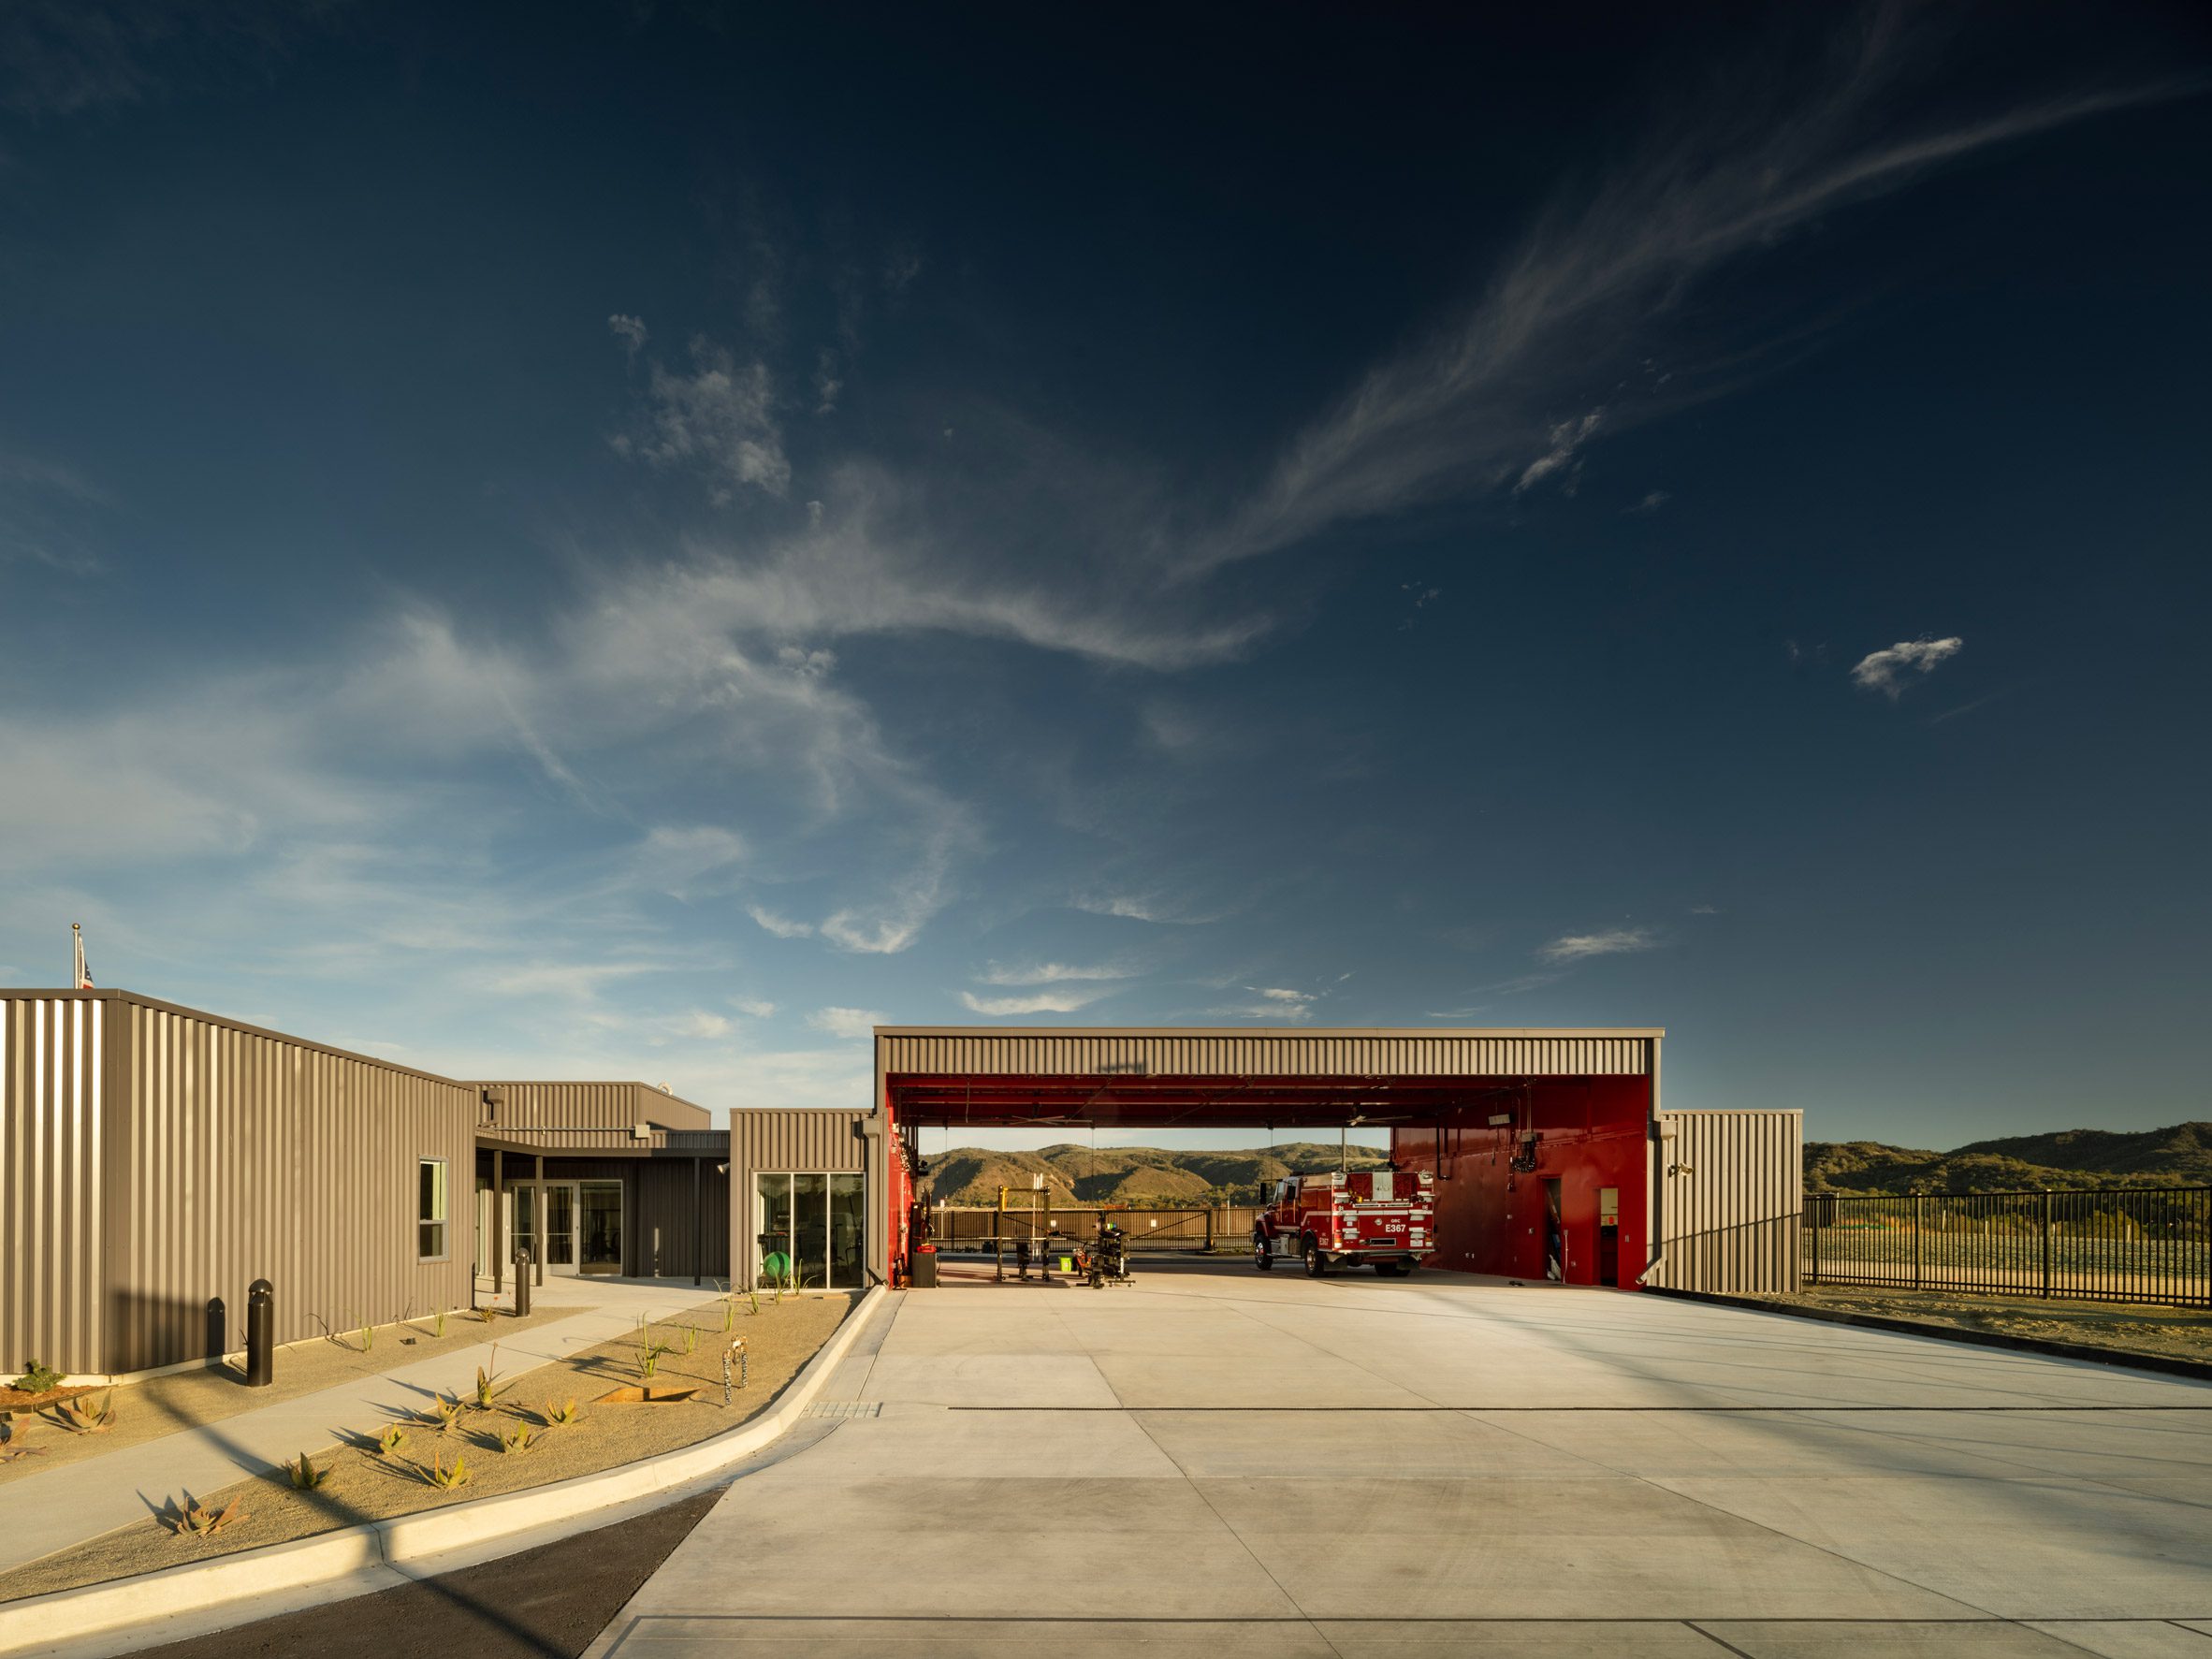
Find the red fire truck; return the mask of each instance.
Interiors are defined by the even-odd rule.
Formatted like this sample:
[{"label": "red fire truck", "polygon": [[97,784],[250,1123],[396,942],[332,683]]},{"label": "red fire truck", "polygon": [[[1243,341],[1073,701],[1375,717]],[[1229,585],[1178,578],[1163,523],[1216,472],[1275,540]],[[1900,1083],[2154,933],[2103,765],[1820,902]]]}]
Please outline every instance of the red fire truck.
[{"label": "red fire truck", "polygon": [[1272,1203],[1256,1217],[1252,1243],[1256,1268],[1270,1271],[1277,1259],[1301,1259],[1309,1276],[1319,1276],[1333,1263],[1368,1263],[1381,1274],[1406,1275],[1431,1248],[1433,1210],[1431,1173],[1384,1171],[1293,1175],[1275,1185]]}]

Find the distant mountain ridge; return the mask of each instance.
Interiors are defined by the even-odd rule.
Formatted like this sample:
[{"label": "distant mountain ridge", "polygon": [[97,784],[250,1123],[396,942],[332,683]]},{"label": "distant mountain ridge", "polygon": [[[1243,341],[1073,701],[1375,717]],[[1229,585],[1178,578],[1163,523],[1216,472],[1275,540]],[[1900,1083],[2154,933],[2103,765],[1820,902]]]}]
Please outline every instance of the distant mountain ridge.
[{"label": "distant mountain ridge", "polygon": [[[1097,1148],[1064,1142],[1029,1153],[960,1147],[927,1158],[929,1173],[924,1184],[930,1201],[961,1205],[995,1205],[1000,1185],[1009,1188],[1009,1205],[1028,1208],[1033,1176],[1042,1174],[1056,1204],[1100,1204],[1149,1209],[1253,1201],[1259,1186],[1291,1172],[1336,1169],[1340,1153],[1337,1145],[1300,1142],[1261,1149],[1183,1151],[1143,1147]],[[1372,1147],[1351,1146],[1346,1154],[1346,1166],[1356,1171],[1379,1167],[1388,1155]]]},{"label": "distant mountain ridge", "polygon": [[1805,1188],[1808,1192],[1870,1193],[2071,1189],[2117,1186],[2196,1186],[2212,1184],[2212,1122],[2196,1121],[2142,1131],[2075,1129],[1981,1141],[1946,1152],[1910,1149],[1870,1142],[1808,1142],[1804,1148]]},{"label": "distant mountain ridge", "polygon": [[[2153,1130],[2119,1131],[2083,1128],[1980,1141],[1946,1152],[1908,1148],[1871,1142],[1808,1142],[1803,1149],[1805,1189],[1813,1193],[1889,1193],[2212,1185],[2212,1122],[2193,1121]],[[1335,1169],[1339,1148],[1327,1142],[1297,1142],[1264,1149],[1184,1151],[1144,1147],[1096,1148],[1066,1142],[1027,1153],[961,1147],[929,1158],[930,1173],[924,1185],[931,1200],[961,1205],[994,1205],[1000,1185],[1009,1187],[1009,1203],[1026,1209],[1034,1177],[1042,1174],[1056,1204],[1167,1208],[1252,1202],[1259,1187],[1291,1172]],[[1378,1168],[1387,1156],[1378,1149],[1353,1146],[1346,1161],[1354,1170]]]}]

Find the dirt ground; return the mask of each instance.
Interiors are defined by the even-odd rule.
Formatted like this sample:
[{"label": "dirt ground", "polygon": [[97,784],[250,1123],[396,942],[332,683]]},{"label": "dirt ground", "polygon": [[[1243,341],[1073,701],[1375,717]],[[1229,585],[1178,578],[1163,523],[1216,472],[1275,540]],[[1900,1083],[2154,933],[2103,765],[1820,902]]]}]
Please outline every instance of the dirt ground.
[{"label": "dirt ground", "polygon": [[1859,1313],[2022,1337],[2074,1343],[2163,1357],[2212,1361],[2212,1310],[2025,1297],[1977,1296],[1958,1293],[1819,1287],[1771,1300],[1799,1305]]},{"label": "dirt ground", "polygon": [[[589,1311],[581,1306],[542,1306],[524,1321],[501,1314],[488,1326],[471,1310],[448,1314],[440,1338],[430,1318],[376,1328],[365,1353],[357,1332],[289,1345],[274,1352],[270,1385],[248,1390],[242,1369],[229,1363],[161,1376],[112,1389],[69,1390],[40,1397],[48,1405],[14,1410],[0,1397],[0,1412],[6,1412],[5,1439],[0,1441],[0,1487],[11,1478],[81,1460],[458,1349],[497,1340],[505,1333]],[[118,1416],[115,1428],[95,1433],[76,1433],[64,1426],[51,1403],[74,1397],[110,1395]]]},{"label": "dirt ground", "polygon": [[[587,1474],[692,1444],[741,1424],[767,1407],[855,1305],[859,1296],[762,1297],[756,1316],[742,1292],[729,1302],[705,1304],[651,1326],[656,1340],[670,1346],[658,1359],[650,1386],[662,1390],[696,1387],[693,1399],[667,1404],[601,1404],[601,1395],[641,1383],[641,1332],[496,1382],[497,1397],[489,1410],[468,1406],[452,1430],[415,1416],[360,1423],[341,1447],[307,1449],[329,1477],[313,1491],[295,1491],[283,1472],[195,1496],[209,1509],[239,1504],[238,1518],[209,1537],[180,1536],[164,1519],[149,1518],[0,1576],[0,1602],[120,1578]],[[720,1356],[734,1337],[746,1342],[749,1378],[726,1410],[721,1404]],[[583,1415],[575,1425],[550,1426],[546,1408],[575,1399]],[[458,1460],[469,1478],[457,1488],[442,1489],[429,1479],[432,1468],[451,1468]],[[375,1440],[395,1420],[406,1439],[387,1457]],[[501,1437],[525,1428],[532,1435],[528,1450],[505,1451]]]},{"label": "dirt ground", "polygon": [[722,1495],[719,1488],[621,1523],[443,1576],[145,1651],[140,1659],[270,1659],[313,1653],[318,1659],[572,1659],[585,1650]]}]

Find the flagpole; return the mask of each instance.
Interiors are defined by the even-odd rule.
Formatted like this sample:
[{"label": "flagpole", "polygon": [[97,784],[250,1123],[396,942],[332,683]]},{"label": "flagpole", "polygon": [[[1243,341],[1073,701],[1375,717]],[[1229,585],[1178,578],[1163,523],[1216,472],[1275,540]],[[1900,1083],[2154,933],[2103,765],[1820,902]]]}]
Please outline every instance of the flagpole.
[{"label": "flagpole", "polygon": [[72,989],[80,990],[84,988],[85,971],[85,963],[80,924],[73,923],[73,964]]}]

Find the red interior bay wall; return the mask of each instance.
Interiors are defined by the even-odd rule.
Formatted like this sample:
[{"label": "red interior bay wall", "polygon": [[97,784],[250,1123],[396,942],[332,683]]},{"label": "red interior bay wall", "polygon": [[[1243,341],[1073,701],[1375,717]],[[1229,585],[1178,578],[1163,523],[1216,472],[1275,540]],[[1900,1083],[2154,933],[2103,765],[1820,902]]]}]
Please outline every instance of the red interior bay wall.
[{"label": "red interior bay wall", "polygon": [[[1576,1284],[1600,1284],[1599,1189],[1618,1189],[1617,1283],[1630,1288],[1648,1257],[1647,1171],[1650,1079],[1638,1076],[1529,1079],[1522,1092],[1498,1094],[1487,1107],[1465,1112],[1462,1122],[1395,1128],[1392,1153],[1402,1167],[1435,1173],[1435,1248],[1426,1266],[1535,1280],[1545,1278],[1546,1180],[1560,1181],[1564,1280]],[[1521,1172],[1508,1167],[1519,1135],[1529,1128],[1539,1131],[1536,1169]],[[1515,1121],[1493,1128],[1486,1117],[1509,1113]]]}]

